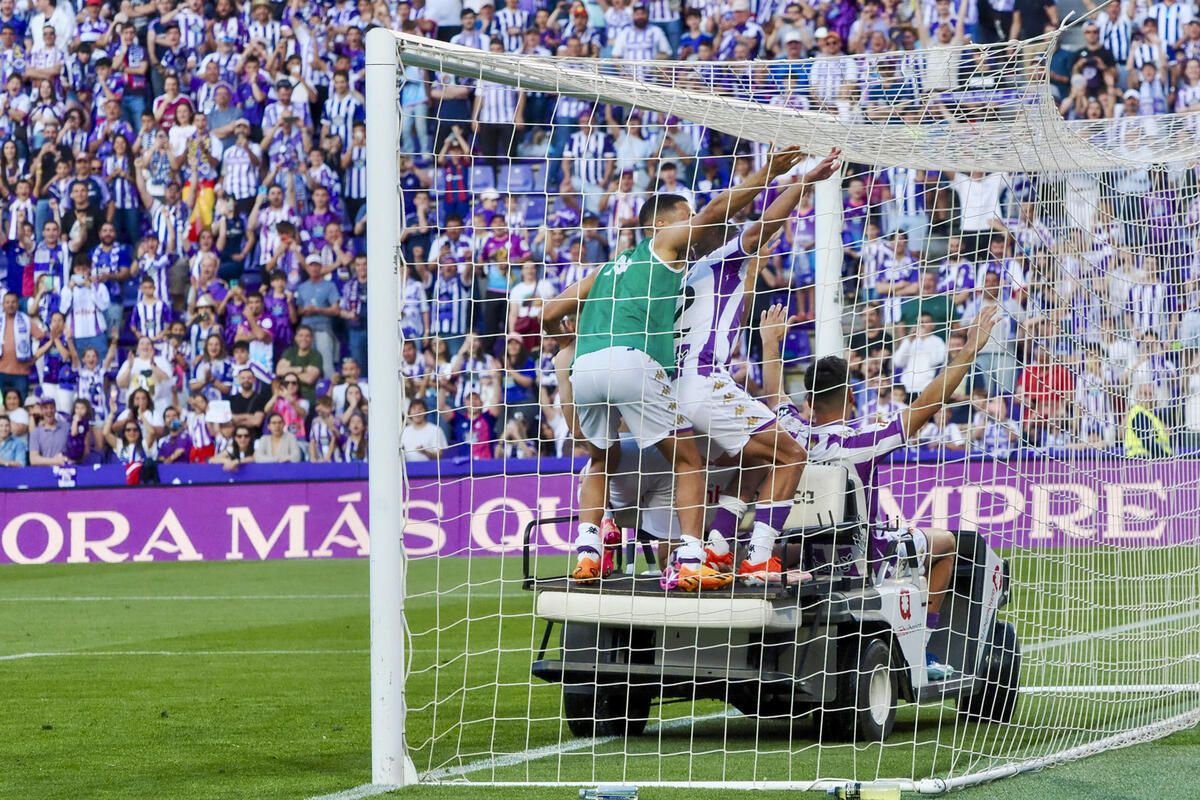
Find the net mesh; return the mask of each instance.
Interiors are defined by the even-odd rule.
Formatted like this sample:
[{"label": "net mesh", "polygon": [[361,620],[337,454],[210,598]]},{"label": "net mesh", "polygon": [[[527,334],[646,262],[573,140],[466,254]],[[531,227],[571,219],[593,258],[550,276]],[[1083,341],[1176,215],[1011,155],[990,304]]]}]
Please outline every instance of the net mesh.
[{"label": "net mesh", "polygon": [[[397,33],[400,62],[402,333],[401,377],[410,406],[402,443],[408,462],[408,743],[423,781],[819,786],[830,780],[889,781],[931,791],[1156,738],[1200,718],[1200,563],[1194,509],[1200,478],[1192,455],[1200,444],[1200,202],[1194,113],[1067,122],[1048,90],[1044,69],[1058,36],[992,46],[951,44],[870,56],[743,64],[554,58],[482,52]],[[692,226],[682,245],[673,358],[684,378],[690,307],[708,308],[714,381],[675,384],[667,401],[643,395],[641,410],[676,401],[701,434],[703,501],[685,502],[669,455],[625,441],[604,511],[622,541],[613,578],[587,585],[565,579],[576,566],[586,449],[570,389],[614,397],[655,370],[610,361],[590,372],[554,355],[595,335],[608,342],[622,312],[635,307],[653,328],[655,284],[607,306],[608,327],[574,317],[561,338],[542,311],[581,280],[644,268],[620,257],[654,236],[637,218],[649,198],[680,194],[698,211],[717,199],[720,221]],[[731,497],[752,503],[734,542],[734,570],[754,549],[753,519],[774,529],[787,585],[690,592],[660,587],[665,540],[706,535]],[[817,357],[814,331],[833,310],[854,403],[834,451],[803,383]],[[956,555],[938,620],[926,616],[936,569],[894,555],[911,525],[934,548],[938,530],[956,531]],[[832,147],[842,148],[834,205],[818,206],[816,186],[798,187]],[[974,354],[924,425],[905,428],[967,349]],[[765,407],[754,448],[710,445]],[[797,145],[812,155],[787,170],[771,170],[771,146]],[[708,249],[737,239],[748,257],[704,262]],[[977,348],[973,321],[986,312],[1000,319]],[[857,456],[851,438],[876,429],[903,434],[897,442],[875,434]],[[786,496],[786,523],[765,510]],[[808,451],[802,474],[788,440]],[[927,650],[951,675],[926,668]]]}]

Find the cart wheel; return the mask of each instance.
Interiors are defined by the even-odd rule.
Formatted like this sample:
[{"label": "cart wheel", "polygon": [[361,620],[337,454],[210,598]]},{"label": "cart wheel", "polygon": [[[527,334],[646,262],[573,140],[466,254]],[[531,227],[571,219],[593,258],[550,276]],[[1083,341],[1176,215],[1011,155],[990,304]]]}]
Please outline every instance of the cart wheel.
[{"label": "cart wheel", "polygon": [[575,687],[565,686],[563,697],[564,715],[571,733],[579,737],[604,736],[622,737],[639,736],[644,732],[649,715],[651,700],[650,696],[639,692],[631,692],[625,687]]},{"label": "cart wheel", "polygon": [[824,738],[844,741],[877,742],[886,739],[892,731],[898,699],[897,681],[891,663],[890,647],[882,639],[874,638],[867,640],[852,641],[845,646],[842,656],[836,698],[815,719]]},{"label": "cart wheel", "polygon": [[978,676],[985,684],[973,695],[960,701],[959,712],[966,721],[1009,723],[1014,713],[1019,695],[1021,664],[1020,644],[1014,627],[1009,623],[997,620],[994,624],[991,639],[987,646]]}]

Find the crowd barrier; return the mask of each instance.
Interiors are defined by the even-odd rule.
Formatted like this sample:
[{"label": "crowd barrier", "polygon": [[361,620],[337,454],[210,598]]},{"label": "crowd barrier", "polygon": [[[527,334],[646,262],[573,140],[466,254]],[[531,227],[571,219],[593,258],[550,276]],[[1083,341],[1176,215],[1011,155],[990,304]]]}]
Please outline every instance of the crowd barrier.
[{"label": "crowd barrier", "polygon": [[[162,466],[159,485],[127,487],[119,465],[56,474],[48,469],[5,470],[0,476],[0,562],[17,564],[205,560],[357,558],[369,555],[367,482],[365,464],[247,465],[234,474],[209,465]],[[1064,462],[1056,459],[970,460],[937,464],[918,460],[900,461],[883,466],[879,472],[880,507],[887,517],[909,524],[983,530],[997,547],[1162,546],[1195,541],[1193,518],[1200,495],[1200,460],[1143,461],[1087,456]],[[547,517],[571,512],[577,492],[579,459],[410,464],[408,518],[403,537],[409,557],[518,554],[525,526],[536,515]],[[568,551],[573,525],[545,525],[538,550],[544,554]]]}]

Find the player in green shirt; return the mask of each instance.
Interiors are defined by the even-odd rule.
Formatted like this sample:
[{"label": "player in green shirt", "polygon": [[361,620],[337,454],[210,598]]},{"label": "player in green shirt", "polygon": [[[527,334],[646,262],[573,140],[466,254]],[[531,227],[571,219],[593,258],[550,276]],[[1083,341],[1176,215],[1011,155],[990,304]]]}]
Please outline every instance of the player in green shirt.
[{"label": "player in green shirt", "polygon": [[686,198],[669,194],[651,195],[639,214],[639,224],[650,233],[640,242],[545,305],[543,313],[547,334],[561,335],[560,320],[578,311],[577,348],[571,375],[577,425],[593,459],[580,488],[580,521],[576,543],[578,562],[572,577],[581,581],[601,578],[603,550],[599,527],[608,501],[608,475],[616,471],[620,455],[618,430],[622,421],[641,448],[656,446],[672,465],[676,476],[675,496],[682,541],[677,556],[680,586],[688,590],[726,586],[733,578],[706,566],[702,543],[705,506],[705,474],[689,421],[680,415],[671,380],[674,369],[675,309],[688,263],[726,242],[728,222],[775,178],[788,172],[806,157],[797,147],[774,152],[764,167],[695,212]]}]

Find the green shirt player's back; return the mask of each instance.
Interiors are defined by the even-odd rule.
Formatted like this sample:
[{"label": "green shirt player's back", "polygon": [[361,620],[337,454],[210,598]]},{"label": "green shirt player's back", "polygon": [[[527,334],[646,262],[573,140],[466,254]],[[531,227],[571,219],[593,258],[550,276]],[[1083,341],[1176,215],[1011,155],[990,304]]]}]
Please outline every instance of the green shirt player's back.
[{"label": "green shirt player's back", "polygon": [[665,368],[674,368],[674,314],[684,275],[684,270],[675,271],[650,250],[652,237],[648,237],[601,268],[583,305],[577,325],[576,356],[612,347],[630,347],[644,352]]}]

